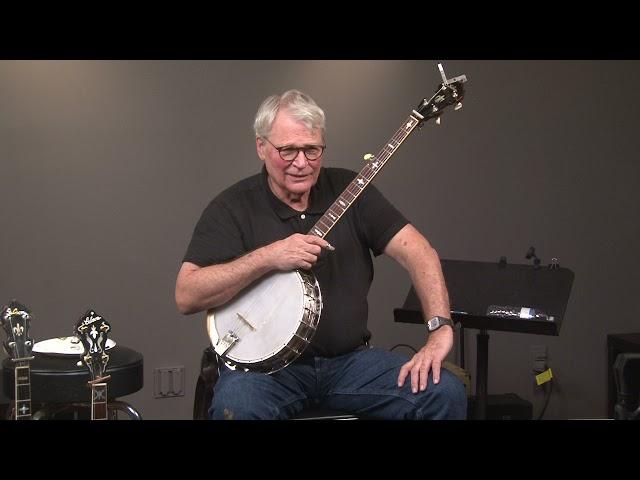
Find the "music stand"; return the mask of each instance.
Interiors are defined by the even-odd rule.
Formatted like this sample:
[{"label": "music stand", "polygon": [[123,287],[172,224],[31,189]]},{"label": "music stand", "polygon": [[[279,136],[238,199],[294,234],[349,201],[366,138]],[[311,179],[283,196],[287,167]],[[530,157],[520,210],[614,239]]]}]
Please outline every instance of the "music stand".
[{"label": "music stand", "polygon": [[[480,330],[477,336],[476,389],[476,407],[473,418],[486,420],[487,400],[488,355],[488,330],[505,331],[558,336],[562,324],[575,273],[566,268],[511,264],[443,259],[441,263],[449,294],[453,321],[461,323],[462,328],[472,328]],[[518,319],[487,316],[487,310],[490,305],[533,307],[553,317],[554,321],[535,319]],[[395,322],[422,324],[424,320],[419,300],[412,286],[402,308],[394,309]],[[461,331],[460,339],[462,346],[463,336]]]}]

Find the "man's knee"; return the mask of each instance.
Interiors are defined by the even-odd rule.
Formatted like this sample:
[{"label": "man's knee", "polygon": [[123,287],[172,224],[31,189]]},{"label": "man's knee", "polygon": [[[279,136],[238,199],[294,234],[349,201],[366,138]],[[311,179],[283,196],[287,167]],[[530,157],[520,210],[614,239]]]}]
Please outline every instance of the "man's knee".
[{"label": "man's knee", "polygon": [[464,384],[459,378],[448,370],[441,368],[440,380],[438,384],[433,384],[431,373],[429,377],[430,384],[427,388],[428,395],[424,396],[424,403],[420,408],[418,414],[418,418],[430,419],[465,420],[467,415],[467,396]]},{"label": "man's knee", "polygon": [[215,394],[209,412],[209,417],[213,420],[256,420],[265,419],[267,420],[280,418],[277,408],[272,408],[264,402],[247,401],[248,391],[243,394],[237,395]]},{"label": "man's knee", "polygon": [[465,386],[462,380],[448,370],[442,368],[440,380],[441,393],[445,398],[446,419],[457,419],[461,420],[466,419],[467,409],[467,394]]},{"label": "man's knee", "polygon": [[272,404],[261,381],[265,379],[255,377],[262,374],[248,373],[230,373],[221,378],[215,386],[213,398],[208,417],[213,420],[238,420],[277,419],[283,417],[278,406]]},{"label": "man's knee", "polygon": [[251,399],[259,398],[254,394],[251,379],[240,373],[233,373],[224,374],[214,387],[214,393],[209,413],[209,417],[213,420],[240,420],[257,418],[258,414],[256,410],[259,404]]}]

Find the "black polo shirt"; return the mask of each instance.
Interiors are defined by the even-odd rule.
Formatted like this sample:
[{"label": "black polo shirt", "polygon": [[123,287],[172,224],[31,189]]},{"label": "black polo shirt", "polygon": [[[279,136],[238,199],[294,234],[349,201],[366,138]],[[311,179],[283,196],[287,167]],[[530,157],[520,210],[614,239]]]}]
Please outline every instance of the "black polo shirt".
[{"label": "black polo shirt", "polygon": [[[379,191],[374,185],[370,184],[337,223],[325,239],[337,249],[332,252],[324,250],[312,270],[319,282],[323,303],[323,307],[318,329],[311,344],[302,356],[337,356],[348,352],[367,342],[371,335],[367,327],[368,306],[367,296],[373,277],[372,255],[380,255],[391,238],[409,222]],[[353,171],[337,168],[322,168],[317,182],[311,190],[308,208],[305,212],[296,211],[277,198],[268,186],[266,170],[263,166],[262,172],[237,183],[221,193],[209,203],[198,222],[183,260],[202,267],[232,260],[246,253],[296,233],[307,233],[357,174]]]}]

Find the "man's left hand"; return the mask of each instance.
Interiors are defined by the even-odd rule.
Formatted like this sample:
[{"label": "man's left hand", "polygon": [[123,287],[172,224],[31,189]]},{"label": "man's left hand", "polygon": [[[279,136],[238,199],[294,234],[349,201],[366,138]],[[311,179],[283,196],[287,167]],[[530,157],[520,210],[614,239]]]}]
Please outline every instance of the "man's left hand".
[{"label": "man's left hand", "polygon": [[412,392],[424,391],[427,387],[429,370],[433,370],[433,378],[435,384],[439,383],[441,366],[443,361],[453,346],[453,340],[454,336],[452,327],[445,325],[430,334],[427,343],[413,356],[411,360],[402,366],[398,378],[398,387],[402,387],[409,372],[411,376],[411,384]]}]

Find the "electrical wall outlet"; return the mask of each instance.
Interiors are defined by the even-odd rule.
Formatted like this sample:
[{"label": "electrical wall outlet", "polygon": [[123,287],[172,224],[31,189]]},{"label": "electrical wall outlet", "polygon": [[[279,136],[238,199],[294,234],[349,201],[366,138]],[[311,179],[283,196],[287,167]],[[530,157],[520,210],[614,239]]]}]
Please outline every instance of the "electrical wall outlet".
[{"label": "electrical wall outlet", "polygon": [[548,356],[547,345],[535,345],[531,347],[531,354],[532,370],[536,373],[540,373],[546,370],[548,366],[547,364]]},{"label": "electrical wall outlet", "polygon": [[164,367],[154,369],[154,394],[155,398],[163,398],[184,396],[185,384],[185,366],[178,366],[176,367]]}]

